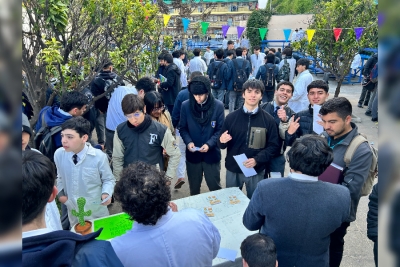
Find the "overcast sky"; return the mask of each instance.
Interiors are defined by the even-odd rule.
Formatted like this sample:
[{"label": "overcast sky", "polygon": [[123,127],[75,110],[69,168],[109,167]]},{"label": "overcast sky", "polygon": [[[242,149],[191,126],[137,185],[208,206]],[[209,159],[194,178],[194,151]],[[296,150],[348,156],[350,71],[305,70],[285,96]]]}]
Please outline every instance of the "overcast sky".
[{"label": "overcast sky", "polygon": [[259,9],[260,8],[265,8],[266,6],[266,2],[267,4],[268,0],[258,0]]}]

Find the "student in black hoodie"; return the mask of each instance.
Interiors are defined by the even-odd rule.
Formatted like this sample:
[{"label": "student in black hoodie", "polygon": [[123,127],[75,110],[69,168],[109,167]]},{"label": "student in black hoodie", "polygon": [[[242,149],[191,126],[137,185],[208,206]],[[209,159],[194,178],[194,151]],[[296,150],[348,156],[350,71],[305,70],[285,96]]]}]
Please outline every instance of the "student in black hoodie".
[{"label": "student in black hoodie", "polygon": [[[278,128],[272,116],[258,107],[264,92],[264,86],[262,82],[258,80],[252,79],[244,83],[242,95],[244,99],[244,105],[240,108],[227,116],[221,131],[222,134],[218,141],[218,146],[222,149],[227,148],[226,165],[226,187],[237,187],[242,188],[244,183],[246,183],[247,196],[251,198],[258,182],[264,178],[265,164],[280,153]],[[241,163],[246,168],[254,168],[257,174],[246,178],[233,157],[244,153],[248,159]]]},{"label": "student in black hoodie", "polygon": [[53,201],[57,194],[57,189],[54,184],[56,178],[54,165],[48,158],[32,150],[23,151],[22,160],[22,266],[28,267],[47,266],[105,266],[111,266],[122,267],[122,264],[116,255],[111,245],[108,241],[95,240],[100,234],[102,230],[86,235],[80,235],[65,230],[52,231],[46,228],[45,217],[45,208],[47,203]]},{"label": "student in black hoodie", "polygon": [[163,97],[165,105],[168,109],[168,111],[172,113],[175,100],[178,94],[181,89],[181,83],[180,79],[181,71],[177,65],[173,63],[173,58],[171,54],[165,54],[164,57],[165,70],[164,71],[167,81],[160,84],[160,91]]}]

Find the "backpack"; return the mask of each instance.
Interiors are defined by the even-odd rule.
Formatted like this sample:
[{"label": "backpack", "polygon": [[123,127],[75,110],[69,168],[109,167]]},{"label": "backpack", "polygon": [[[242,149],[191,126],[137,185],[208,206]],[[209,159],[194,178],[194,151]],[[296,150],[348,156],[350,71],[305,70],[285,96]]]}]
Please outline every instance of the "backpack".
[{"label": "backpack", "polygon": [[[211,78],[211,88],[216,90],[221,88],[223,81],[224,80],[220,79],[220,69],[223,64],[225,64],[224,62],[220,62],[213,71]],[[215,63],[214,65],[216,65]]]},{"label": "backpack", "polygon": [[354,138],[353,139],[346,150],[344,157],[344,161],[347,169],[351,161],[354,154],[357,149],[362,143],[367,142],[373,154],[368,176],[362,188],[361,192],[361,196],[367,196],[371,193],[374,182],[374,180],[377,176],[378,168],[378,150],[373,146],[374,145],[369,143],[365,135],[360,133],[359,135]]},{"label": "backpack", "polygon": [[264,65],[266,69],[266,74],[264,82],[264,86],[267,88],[265,89],[270,88],[275,86],[275,83],[274,72],[276,65],[275,67],[275,63],[273,67],[267,67],[267,65]]},{"label": "backpack", "polygon": [[288,64],[286,57],[284,60],[284,63],[280,69],[278,73],[278,81],[289,81],[290,77],[290,67],[289,62]]},{"label": "backpack", "polygon": [[54,162],[54,154],[57,149],[56,145],[54,141],[53,136],[54,135],[62,130],[61,126],[57,126],[51,127],[47,126],[47,125],[44,118],[45,118],[45,112],[43,112],[42,117],[42,126],[36,134],[34,140],[35,147],[44,155],[46,156]]},{"label": "backpack", "polygon": [[246,66],[244,58],[243,60],[242,67],[243,68],[239,69],[238,64],[236,59],[232,60],[234,64],[236,72],[236,74],[233,86],[234,87],[234,91],[241,91],[243,87],[243,85],[247,80],[248,78],[245,70]]},{"label": "backpack", "polygon": [[378,61],[374,66],[370,73],[370,81],[373,83],[377,83],[378,81]]}]

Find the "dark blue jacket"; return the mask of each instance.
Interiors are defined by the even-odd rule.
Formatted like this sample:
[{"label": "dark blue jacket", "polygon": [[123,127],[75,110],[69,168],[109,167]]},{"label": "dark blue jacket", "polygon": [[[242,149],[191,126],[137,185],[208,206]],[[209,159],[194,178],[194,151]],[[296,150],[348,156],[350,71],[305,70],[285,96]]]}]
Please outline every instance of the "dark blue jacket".
[{"label": "dark blue jacket", "polygon": [[[42,126],[43,124],[42,119],[43,113],[44,115],[44,119],[46,124],[50,127],[59,126],[69,119],[73,117],[71,116],[67,116],[63,114],[58,111],[59,107],[55,106],[52,107],[46,106],[40,112],[35,128],[36,134]],[[57,132],[53,137],[54,137],[54,141],[57,147],[61,147],[62,146],[61,139],[61,132]]]},{"label": "dark blue jacket", "polygon": [[[263,81],[264,86],[266,86],[266,79],[267,71],[271,66],[272,68],[275,66],[273,78],[273,85],[272,89],[275,89],[275,85],[277,80],[278,72],[279,74],[279,69],[278,65],[270,63],[268,63],[261,66],[260,67],[256,75],[256,79],[259,79],[261,76],[262,83]],[[270,87],[269,91],[271,89]]]},{"label": "dark blue jacket", "polygon": [[178,124],[179,124],[181,108],[183,102],[189,99],[189,93],[188,89],[182,89],[178,94],[175,100],[174,107],[172,113],[172,119],[173,127],[176,128],[177,128]]},{"label": "dark blue jacket", "polygon": [[102,266],[106,267],[110,266],[123,267],[121,262],[115,253],[111,245],[108,241],[95,240],[100,234],[102,230],[86,235],[80,235],[68,231],[60,230],[44,234],[25,238],[22,241],[22,266],[27,267],[54,266],[73,266],[98,267]]},{"label": "dark blue jacket", "polygon": [[227,76],[230,77],[226,80],[227,90],[229,91],[233,91],[233,89],[234,79],[236,75],[235,68],[233,62],[230,58],[225,58],[224,61],[227,65],[229,69],[230,74]]},{"label": "dark blue jacket", "polygon": [[233,61],[236,61],[238,66],[239,71],[241,68],[242,70],[243,64],[246,64],[245,69],[245,73],[246,71],[247,78],[249,78],[251,71],[251,65],[249,61],[244,59],[241,57],[232,60],[233,70],[232,75],[233,75],[231,80],[232,80],[233,83],[236,77],[237,79],[237,75],[236,73],[237,71],[235,65]]},{"label": "dark blue jacket", "polygon": [[[275,110],[274,104],[273,100],[272,102],[268,102],[264,104],[261,105],[261,109],[268,113],[273,117],[279,129],[279,126],[281,121],[277,114]],[[287,116],[289,120],[295,113],[294,111],[290,109],[291,108],[287,106],[284,108]],[[286,150],[286,145],[283,139],[279,137],[279,145],[282,149],[281,152]]]},{"label": "dark blue jacket", "polygon": [[290,135],[286,130],[285,135],[285,141],[287,146],[292,146],[292,145],[296,139],[304,135],[309,134],[316,134],[313,130],[313,109],[311,105],[309,105],[309,108],[301,111],[296,114],[294,120],[295,120],[300,117],[299,123],[300,125],[296,132],[292,135]]},{"label": "dark blue jacket", "polygon": [[[226,90],[227,88],[227,83],[231,77],[231,73],[227,64],[222,64],[222,65],[219,70],[219,75],[218,79],[220,79],[222,80],[222,84],[219,90],[221,89]],[[211,81],[215,69],[220,65],[221,61],[222,60],[217,60],[213,62],[208,66],[207,74]]]},{"label": "dark blue jacket", "polygon": [[224,121],[224,107],[222,102],[216,99],[215,98],[214,111],[210,123],[203,126],[196,122],[191,112],[189,100],[183,102],[181,112],[181,118],[179,126],[179,130],[182,138],[186,145],[193,142],[196,147],[200,147],[206,144],[210,147],[207,153],[203,153],[197,151],[193,152],[189,151],[186,146],[186,160],[192,163],[199,163],[203,161],[210,164],[221,162],[221,153],[220,149],[217,145],[217,141],[221,135],[221,131]]}]

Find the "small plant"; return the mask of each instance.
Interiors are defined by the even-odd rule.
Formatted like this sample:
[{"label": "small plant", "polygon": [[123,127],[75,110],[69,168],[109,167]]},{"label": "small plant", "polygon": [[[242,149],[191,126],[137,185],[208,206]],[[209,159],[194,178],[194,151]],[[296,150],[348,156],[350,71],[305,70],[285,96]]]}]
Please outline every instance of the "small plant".
[{"label": "small plant", "polygon": [[84,207],[86,203],[86,199],[82,197],[81,197],[77,199],[78,208],[78,212],[75,210],[73,210],[71,211],[72,215],[76,216],[78,219],[80,225],[83,226],[85,225],[85,221],[84,217],[86,216],[90,216],[92,212],[91,210],[86,211],[85,213],[84,208]]}]

